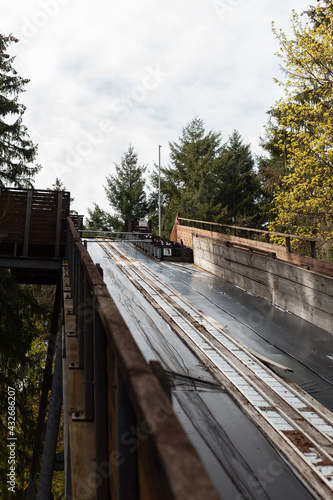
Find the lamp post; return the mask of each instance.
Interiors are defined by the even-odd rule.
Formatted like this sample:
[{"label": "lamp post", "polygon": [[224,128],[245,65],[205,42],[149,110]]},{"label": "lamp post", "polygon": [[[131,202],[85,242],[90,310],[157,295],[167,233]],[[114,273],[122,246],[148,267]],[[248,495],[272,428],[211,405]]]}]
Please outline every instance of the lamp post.
[{"label": "lamp post", "polygon": [[159,180],[158,197],[159,215],[159,237],[161,237],[161,172],[160,174],[161,166],[161,145],[159,145]]}]

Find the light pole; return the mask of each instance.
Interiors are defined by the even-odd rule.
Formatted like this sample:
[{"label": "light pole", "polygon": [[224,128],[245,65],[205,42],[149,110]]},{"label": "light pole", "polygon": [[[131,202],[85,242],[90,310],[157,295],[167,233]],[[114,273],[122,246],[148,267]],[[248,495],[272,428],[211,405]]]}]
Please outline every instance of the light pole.
[{"label": "light pole", "polygon": [[161,145],[159,145],[159,180],[158,197],[159,215],[159,237],[161,237],[161,172],[160,174],[161,166]]}]

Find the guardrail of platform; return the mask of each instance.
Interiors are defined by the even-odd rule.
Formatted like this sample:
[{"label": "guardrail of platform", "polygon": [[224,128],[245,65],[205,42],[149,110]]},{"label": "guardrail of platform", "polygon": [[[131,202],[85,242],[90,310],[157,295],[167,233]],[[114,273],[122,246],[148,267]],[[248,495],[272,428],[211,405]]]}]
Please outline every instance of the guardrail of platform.
[{"label": "guardrail of platform", "polygon": [[78,368],[84,371],[84,414],[74,414],[72,418],[94,420],[96,500],[114,498],[135,500],[141,498],[148,500],[212,499],[217,500],[218,496],[195,450],[180,424],[169,401],[151,367],[144,358],[114,302],[103,280],[100,266],[94,264],[77,231],[69,217],[67,255],[72,292],[73,304],[79,345]]},{"label": "guardrail of platform", "polygon": [[221,233],[231,234],[234,236],[244,237],[251,240],[255,239],[256,235],[263,236],[266,243],[270,243],[273,237],[277,238],[281,238],[285,240],[285,246],[289,254],[292,252],[291,243],[292,240],[297,240],[305,242],[308,246],[309,255],[313,258],[317,258],[317,244],[333,243],[333,240],[325,241],[316,237],[308,237],[304,236],[258,229],[224,224],[198,220],[194,220],[180,217],[176,217],[179,224],[183,222],[185,226],[189,226]]},{"label": "guardrail of platform", "polygon": [[117,243],[126,242],[130,241],[131,243],[135,243],[143,241],[147,241],[151,242],[153,237],[152,233],[140,231],[133,231],[129,232],[125,231],[110,231],[98,230],[83,229],[77,231],[85,241],[94,242],[99,242],[99,238],[103,238]]}]

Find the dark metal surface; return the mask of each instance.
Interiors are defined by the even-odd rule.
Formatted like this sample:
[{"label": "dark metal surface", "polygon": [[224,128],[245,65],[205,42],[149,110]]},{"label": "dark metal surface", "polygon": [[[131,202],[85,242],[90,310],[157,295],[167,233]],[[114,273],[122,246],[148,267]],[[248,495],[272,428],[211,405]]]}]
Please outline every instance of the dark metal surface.
[{"label": "dark metal surface", "polygon": [[[189,299],[199,308],[219,322],[246,344],[269,358],[293,368],[295,372],[287,375],[327,407],[332,410],[332,377],[333,339],[329,334],[299,318],[283,311],[208,273],[199,270],[187,264],[159,263],[145,256],[130,245],[121,245],[133,256],[144,263],[164,280]],[[228,396],[198,385],[193,389],[193,383],[181,381],[179,376],[173,387],[173,402],[178,415],[197,449],[218,490],[224,498],[236,499],[251,498],[312,498],[311,494],[293,473],[268,442]],[[190,378],[213,382],[208,373],[195,362],[195,358],[158,318],[158,316],[133,289],[130,283],[125,283],[121,272],[94,246],[89,249],[95,261],[103,264],[105,279],[116,302],[147,359],[158,358],[166,369]]]},{"label": "dark metal surface", "polygon": [[116,450],[122,458],[117,468],[117,500],[129,499],[136,500],[139,498],[138,482],[138,458],[137,454],[138,446],[138,439],[131,433],[131,429],[137,429],[138,427],[134,411],[125,385],[119,372],[119,368],[115,367],[116,381],[116,399],[115,408],[116,430]]},{"label": "dark metal surface", "polygon": [[126,251],[134,255],[137,259],[149,264],[154,272],[190,300],[200,309],[226,327],[237,337],[253,349],[268,357],[292,368],[294,372],[288,374],[288,378],[299,385],[316,399],[326,406],[329,410],[333,412],[333,336],[327,332],[294,315],[276,308],[263,299],[254,296],[224,280],[203,271],[198,270],[192,266],[169,263],[158,263],[147,259],[133,248],[126,244]]},{"label": "dark metal surface", "polygon": [[[213,500],[217,500],[218,496],[194,448],[182,428],[156,377],[143,356],[117,307],[111,297],[99,271],[81,241],[69,218],[69,233],[68,255],[70,260],[71,278],[88,281],[91,293],[91,308],[97,312],[100,319],[100,326],[105,332],[106,344],[108,413],[107,418],[107,435],[94,434],[93,439],[102,439],[104,443],[96,442],[97,447],[108,446],[108,458],[107,464],[112,470],[108,475],[111,498],[127,498],[123,493],[129,485],[132,491],[138,485],[134,495],[148,500],[173,500],[187,498],[200,500],[204,497]],[[76,291],[75,312],[77,322],[83,315],[87,321],[86,307],[80,310],[84,300],[84,293],[81,286],[74,283],[80,292]],[[133,448],[133,438],[138,450],[138,467],[130,465],[136,460]],[[103,487],[101,481],[96,481],[96,492],[99,498],[109,498],[97,491]],[[82,324],[79,332],[83,337],[78,340],[84,343],[85,330]],[[96,401],[95,414],[101,407]],[[118,435],[117,443],[113,442],[116,433]],[[97,397],[105,397],[105,391]],[[119,479],[114,482],[115,475]]]},{"label": "dark metal surface", "polygon": [[94,346],[93,350],[94,354],[94,419],[95,445],[95,454],[97,475],[100,485],[96,492],[96,500],[103,500],[109,497],[109,479],[110,469],[107,437],[108,433],[107,383],[106,360],[106,341],[105,332],[102,326],[98,313],[94,309],[94,322],[93,326],[94,330]]}]

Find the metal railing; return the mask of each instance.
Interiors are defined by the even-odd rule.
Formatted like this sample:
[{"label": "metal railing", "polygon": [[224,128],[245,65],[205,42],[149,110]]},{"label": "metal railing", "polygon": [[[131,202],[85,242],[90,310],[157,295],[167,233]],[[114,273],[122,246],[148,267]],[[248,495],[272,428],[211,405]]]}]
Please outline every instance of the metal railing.
[{"label": "metal railing", "polygon": [[217,494],[196,452],[181,426],[169,401],[151,367],[144,358],[110,295],[102,276],[101,268],[94,264],[71,220],[68,218],[68,237],[67,256],[72,290],[73,310],[76,317],[76,331],[72,333],[78,336],[79,350],[77,368],[84,371],[84,412],[75,414],[72,418],[94,420],[95,463],[96,473],[96,499],[157,499],[219,499]]}]

